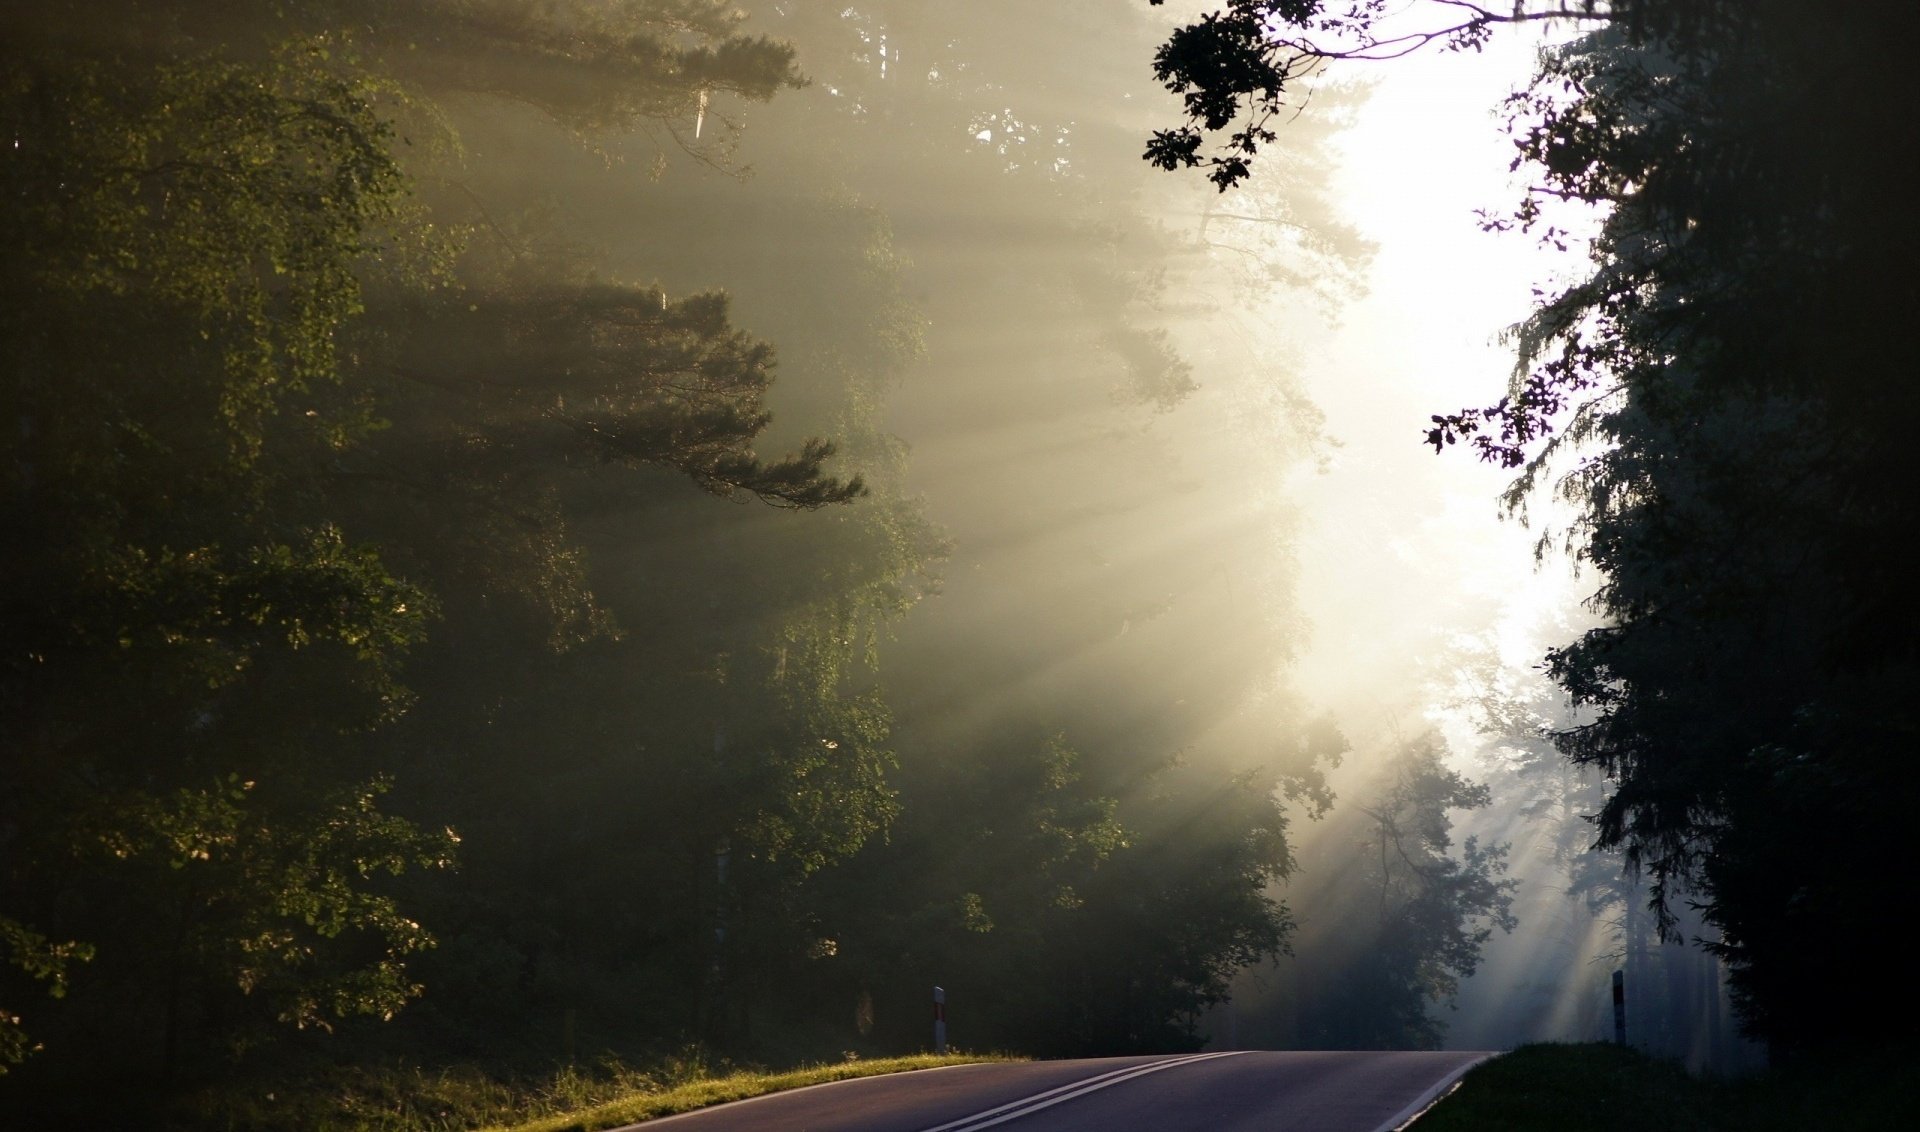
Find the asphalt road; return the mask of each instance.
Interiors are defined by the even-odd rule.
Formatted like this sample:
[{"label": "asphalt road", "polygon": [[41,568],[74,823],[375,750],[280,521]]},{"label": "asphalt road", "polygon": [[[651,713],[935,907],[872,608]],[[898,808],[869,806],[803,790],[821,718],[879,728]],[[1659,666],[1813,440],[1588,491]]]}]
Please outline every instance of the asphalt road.
[{"label": "asphalt road", "polygon": [[1384,1132],[1405,1122],[1487,1054],[1476,1052],[1245,1052],[958,1066],[846,1081],[776,1094],[631,1126],[634,1132],[978,1132],[990,1128],[1023,1132]]}]

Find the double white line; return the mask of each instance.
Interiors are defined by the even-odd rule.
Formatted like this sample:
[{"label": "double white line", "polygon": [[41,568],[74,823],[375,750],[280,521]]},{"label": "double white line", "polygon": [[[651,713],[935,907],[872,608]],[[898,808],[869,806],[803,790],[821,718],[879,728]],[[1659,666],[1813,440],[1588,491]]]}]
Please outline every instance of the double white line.
[{"label": "double white line", "polygon": [[1073,1082],[955,1120],[921,1130],[921,1132],[971,1132],[992,1127],[1134,1078],[1191,1063],[1236,1055],[1245,1051],[1223,1051],[1184,1056],[1113,1070],[1094,1077]]}]

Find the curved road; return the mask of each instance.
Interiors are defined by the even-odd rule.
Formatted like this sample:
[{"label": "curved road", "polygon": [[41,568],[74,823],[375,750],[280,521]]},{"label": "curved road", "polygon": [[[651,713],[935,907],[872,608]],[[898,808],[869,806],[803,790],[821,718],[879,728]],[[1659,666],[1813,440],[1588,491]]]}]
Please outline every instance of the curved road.
[{"label": "curved road", "polygon": [[632,1132],[959,1132],[1132,1132],[1384,1132],[1404,1124],[1489,1053],[1475,1052],[1240,1052],[957,1066],[819,1085],[629,1126]]}]

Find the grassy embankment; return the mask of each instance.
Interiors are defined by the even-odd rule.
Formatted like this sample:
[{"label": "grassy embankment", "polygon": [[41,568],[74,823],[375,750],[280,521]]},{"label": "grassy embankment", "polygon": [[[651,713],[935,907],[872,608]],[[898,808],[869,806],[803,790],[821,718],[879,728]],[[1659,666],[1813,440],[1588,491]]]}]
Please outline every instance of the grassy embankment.
[{"label": "grassy embankment", "polygon": [[852,1078],[977,1062],[1016,1060],[1002,1055],[948,1054],[851,1061],[806,1067],[779,1073],[741,1072],[692,1081],[661,1091],[635,1093],[574,1112],[562,1113],[508,1126],[499,1126],[487,1132],[588,1132],[761,1095]]},{"label": "grassy embankment", "polygon": [[1920,1129],[1920,1069],[1913,1050],[1880,1051],[1814,1060],[1746,1078],[1721,1081],[1693,1077],[1675,1065],[1609,1044],[1526,1046],[1473,1070],[1454,1092],[1417,1121],[1416,1132],[1762,1132]]},{"label": "grassy embankment", "polygon": [[540,1075],[505,1078],[469,1067],[434,1070],[412,1067],[338,1066],[267,1082],[230,1083],[204,1089],[164,1106],[156,1126],[168,1129],[221,1129],[236,1132],[456,1132],[589,1132],[721,1103],[833,1081],[950,1065],[1018,1059],[998,1054],[954,1054],[847,1060],[774,1071],[715,1066],[698,1055],[666,1060],[644,1069],[612,1061]]}]

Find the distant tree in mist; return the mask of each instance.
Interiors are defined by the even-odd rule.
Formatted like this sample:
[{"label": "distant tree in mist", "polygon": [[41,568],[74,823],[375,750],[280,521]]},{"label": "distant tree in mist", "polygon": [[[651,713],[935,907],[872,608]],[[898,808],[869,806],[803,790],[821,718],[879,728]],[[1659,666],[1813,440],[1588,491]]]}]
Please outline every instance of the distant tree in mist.
[{"label": "distant tree in mist", "polygon": [[1658,919],[1645,907],[1646,893],[1617,850],[1599,850],[1597,820],[1609,793],[1601,770],[1568,761],[1555,743],[1555,734],[1579,722],[1580,714],[1539,670],[1524,673],[1504,665],[1484,641],[1462,646],[1459,697],[1450,706],[1471,721],[1485,744],[1477,765],[1496,802],[1478,824],[1516,838],[1509,862],[1531,896],[1519,914],[1528,927],[1524,940],[1490,950],[1484,981],[1463,1005],[1462,1027],[1472,1026],[1476,1041],[1510,1043],[1610,1033],[1608,975],[1623,969],[1630,1003],[1630,1039],[1636,1047],[1708,1072],[1734,1072],[1749,1065],[1753,1051],[1738,1040],[1724,987],[1724,971],[1717,957],[1689,944],[1715,934],[1683,894],[1668,902],[1676,921],[1663,940]]},{"label": "distant tree in mist", "polygon": [[1432,732],[1404,743],[1379,772],[1377,789],[1356,800],[1349,853],[1355,855],[1338,892],[1320,912],[1318,965],[1326,980],[1304,993],[1298,1036],[1308,1045],[1324,1048],[1438,1048],[1446,1025],[1430,1011],[1452,1001],[1460,981],[1477,970],[1483,946],[1496,930],[1511,932],[1517,924],[1511,909],[1517,881],[1506,877],[1508,845],[1483,845],[1471,835],[1454,847],[1450,811],[1480,809],[1492,801],[1488,789],[1444,765],[1445,746]]},{"label": "distant tree in mist", "polygon": [[920,768],[908,777],[909,799],[927,798],[928,814],[907,814],[890,846],[871,848],[828,882],[846,974],[860,984],[837,988],[844,1003],[867,991],[879,1005],[882,1030],[911,1041],[921,1024],[919,1005],[927,972],[940,971],[964,1010],[970,1040],[1059,1054],[1197,1049],[1199,1014],[1225,998],[1234,972],[1287,953],[1293,914],[1270,893],[1294,868],[1277,779],[1251,774],[1226,779],[1191,766],[1167,765],[1154,769],[1123,823],[1118,799],[1100,795],[1081,771],[1081,757],[1056,736],[1021,750],[1010,745]]}]

